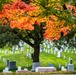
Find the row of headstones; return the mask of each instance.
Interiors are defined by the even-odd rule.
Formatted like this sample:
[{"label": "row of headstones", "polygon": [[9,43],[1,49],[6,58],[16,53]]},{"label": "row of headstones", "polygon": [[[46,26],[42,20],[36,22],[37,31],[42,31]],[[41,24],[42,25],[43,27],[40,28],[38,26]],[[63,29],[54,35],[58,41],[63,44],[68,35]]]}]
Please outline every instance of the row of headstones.
[{"label": "row of headstones", "polygon": [[[45,41],[40,45],[41,47],[41,49],[42,51],[46,49],[51,49],[52,47],[57,49],[57,48],[53,46],[55,46],[54,43],[47,40],[43,40]],[[65,47],[65,45],[61,45],[61,49],[59,49],[64,51],[65,49],[65,51],[72,48],[74,50],[76,50],[75,46],[74,48],[70,47],[69,46],[67,43]],[[58,43],[57,43],[58,45],[60,44]],[[66,41],[65,42],[66,44]]]},{"label": "row of headstones", "polygon": [[[49,53],[50,53],[49,49],[53,49],[57,51],[58,50],[55,46],[54,48],[54,43],[50,42],[51,41],[44,40],[43,44],[40,44],[40,52],[47,50],[45,51]],[[27,44],[22,41],[20,43],[19,41],[19,45],[20,47],[22,52],[24,52],[24,44]],[[67,44],[67,46],[61,45],[62,49],[61,50],[66,52],[67,51],[69,47]],[[12,47],[12,52],[11,53],[13,54],[15,50],[19,50],[19,49],[18,45]],[[28,45],[27,45],[29,48],[31,51],[31,47]],[[74,53],[73,50],[72,53]],[[73,49],[75,50],[75,48]],[[63,48],[64,50],[62,50]],[[64,49],[64,48],[65,48],[66,49]],[[70,51],[68,51],[68,52],[69,52]],[[6,53],[7,53],[7,52],[6,51]],[[76,53],[76,52],[75,52],[75,53]]]},{"label": "row of headstones", "polygon": [[[73,64],[69,64],[67,65],[67,69],[64,67],[66,66],[61,66],[59,63],[59,68],[61,68],[61,71],[68,71],[66,70],[71,71],[74,71],[74,65]],[[25,67],[23,71],[21,68],[21,66],[18,66],[17,70],[16,71],[16,72],[21,71],[19,72],[24,71],[28,71],[27,67],[26,69]],[[3,70],[3,74],[5,72],[12,72],[8,70],[10,69],[8,67],[4,67],[6,68]],[[54,64],[49,64],[49,67],[54,67]],[[16,69],[15,67],[14,69]]]},{"label": "row of headstones", "polygon": [[24,52],[25,48],[24,50],[24,45],[26,44],[28,48],[28,50],[29,48],[31,52],[31,47],[22,41],[20,43],[19,41],[19,46],[17,45],[13,46],[12,45],[12,49],[9,53],[8,51],[9,50],[1,50],[0,48],[0,53],[8,54],[8,53],[12,54],[17,53],[18,53],[20,52],[16,50],[19,50],[19,47],[20,45],[20,51],[23,52]]},{"label": "row of headstones", "polygon": [[[6,66],[7,61],[6,63],[7,60],[4,58],[3,57],[3,61]],[[69,56],[69,61],[73,61],[72,60]],[[31,59],[31,54],[30,57]],[[1,58],[1,57],[0,56],[0,58]],[[65,60],[65,57],[64,58]]]},{"label": "row of headstones", "polygon": [[[55,49],[53,50],[58,51],[58,48],[54,47],[54,44],[50,42],[45,40],[43,44],[40,44],[40,52],[46,51],[46,52],[50,53],[50,51],[51,49]],[[62,45],[61,47],[62,47],[61,51],[67,52],[65,51],[71,52],[68,50],[69,48],[68,44],[67,46]],[[24,52],[24,44],[27,44],[23,42],[19,42],[20,48],[21,46],[21,51]],[[17,50],[18,50],[18,44],[17,46],[13,46],[12,51]],[[31,48],[28,44],[27,46],[28,46],[30,51],[31,53]],[[74,53],[73,50],[72,53]],[[75,50],[75,48],[73,49]],[[53,53],[52,51],[51,53]],[[65,50],[62,50],[63,49]],[[55,52],[54,51],[54,53],[55,53]],[[49,49],[50,49],[50,50],[49,50]],[[75,52],[75,53],[76,53],[76,52]]]},{"label": "row of headstones", "polygon": [[[51,48],[51,50],[48,50],[48,49],[44,49],[46,53],[47,52],[48,53],[54,54],[54,55],[57,54],[57,57],[62,57],[62,52],[64,50],[58,51],[58,49],[55,47],[54,49],[56,50],[53,50],[53,48]],[[29,51],[27,51],[26,56],[30,57],[31,58],[31,53],[32,53],[31,47]],[[12,55],[14,52],[15,51],[15,53],[19,53],[19,51],[18,51],[17,52],[15,51],[15,46],[12,47],[12,52],[10,52]],[[2,52],[3,53],[4,52],[5,54],[8,54],[8,51],[7,50],[3,51],[3,50],[0,50],[0,52]],[[40,51],[42,52],[43,51],[42,46],[40,46]],[[21,47],[21,51],[24,51],[24,47],[23,46]],[[66,49],[64,51],[66,52],[67,51],[70,52],[71,51]],[[76,54],[75,48],[74,51],[71,52]],[[49,44],[47,44],[50,49],[50,45]],[[18,50],[18,46],[16,46]],[[51,43],[50,44],[52,45]],[[65,55],[64,58],[65,58]],[[67,48],[67,47],[66,47]],[[74,52],[75,51],[75,52]],[[30,52],[30,53],[29,52]]]},{"label": "row of headstones", "polygon": [[[26,55],[28,57],[31,59],[32,57],[32,53],[27,52]],[[62,57],[62,52],[60,51],[59,50],[57,56],[58,58]],[[64,54],[63,59],[66,59],[66,56]],[[0,58],[1,60],[1,55]],[[3,60],[4,62],[4,57]],[[56,55],[56,52],[55,53]],[[69,58],[70,60],[70,57]]]},{"label": "row of headstones", "polygon": [[74,71],[74,65],[72,64],[68,64],[66,69],[64,66],[61,67],[61,71],[68,71],[66,70],[70,71]]},{"label": "row of headstones", "polygon": [[61,46],[64,47],[59,50],[57,47],[52,46],[49,44],[46,45],[48,46],[44,45],[45,46],[40,45],[40,52],[46,51],[44,52],[50,53],[51,52],[52,54],[51,50],[53,50],[55,54],[56,51],[68,52],[68,53],[72,52],[70,53],[75,53],[76,55],[76,48],[69,48],[66,46],[67,47]]},{"label": "row of headstones", "polygon": [[7,66],[9,69],[10,70],[16,69],[16,61],[11,61],[7,60]]},{"label": "row of headstones", "polygon": [[[74,64],[65,64],[65,66],[63,66],[60,64],[58,64],[58,69],[61,69],[61,71],[68,71],[66,70],[70,71],[74,71]],[[54,67],[54,64],[51,64],[48,66],[53,67]]]},{"label": "row of headstones", "polygon": [[[44,51],[48,53],[55,54],[56,54],[56,53],[58,50],[58,48],[52,46],[54,45],[50,42],[48,41],[46,41],[42,44],[44,44],[44,48],[40,43],[40,52],[43,52]],[[18,51],[17,52],[14,50],[18,50],[18,46],[17,44],[16,46],[14,46],[12,47],[12,51],[10,52],[11,54],[18,53],[20,52]],[[21,44],[21,41],[20,43],[21,51],[24,52],[24,44]],[[69,51],[67,46],[66,49],[62,50],[62,48],[60,51],[68,52],[67,51],[69,52],[67,53],[71,52],[70,50]],[[8,51],[6,49],[5,51],[1,50],[0,51],[1,52],[7,54],[8,54]],[[29,48],[30,54],[32,51],[30,45]],[[74,51],[72,51],[72,53],[75,53],[76,54],[75,48]],[[27,56],[29,54],[27,50]],[[63,44],[62,47],[64,48]],[[28,46],[28,45],[27,44],[27,46]]]},{"label": "row of headstones", "polygon": [[[61,51],[58,51],[57,57],[59,58],[63,57],[63,59],[64,59],[68,58],[64,55],[63,56]],[[67,59],[72,59],[70,57]]]},{"label": "row of headstones", "polygon": [[[2,60],[5,64],[6,66],[7,60],[8,59],[2,58],[0,55],[0,59],[2,59]],[[32,57],[31,53],[29,54],[28,52],[27,56],[31,59]],[[62,53],[61,52],[58,56],[59,58],[62,57]],[[69,57],[68,59],[69,61],[73,59]],[[66,59],[66,56],[64,55],[63,59]]]},{"label": "row of headstones", "polygon": [[[74,65],[72,64],[72,60],[70,60],[69,64],[67,64],[64,66],[61,66],[61,64],[58,64],[58,68],[62,70],[63,72],[65,70],[66,72],[66,70],[70,71],[74,71]],[[16,69],[16,62],[15,61],[12,61],[8,62],[8,69],[12,70],[15,69]],[[34,67],[39,66],[40,66],[39,62],[38,64],[33,64],[32,69],[34,69]],[[54,64],[49,64],[49,67],[54,67]],[[17,71],[21,71],[21,66],[20,68],[19,66]],[[2,71],[5,72],[7,71],[7,68],[6,68]],[[68,68],[66,69],[65,67],[66,67]]]},{"label": "row of headstones", "polygon": [[20,53],[20,51],[14,51],[16,52],[12,51],[4,50],[0,50],[0,53],[7,54],[9,54]]},{"label": "row of headstones", "polygon": [[[62,51],[53,50],[51,49],[52,50],[47,50],[44,52],[50,53],[55,55],[56,53],[57,55],[57,57],[62,57]],[[31,50],[26,52],[26,56],[29,56],[30,57],[32,52],[34,52],[30,49]],[[8,50],[0,50],[1,53],[8,54]],[[76,51],[75,51],[70,52],[76,54]],[[14,54],[13,50],[12,52],[10,51],[11,54]],[[15,53],[19,53],[19,51],[15,51]],[[69,50],[68,51],[69,53]]]},{"label": "row of headstones", "polygon": [[[29,70],[26,68],[22,69],[21,66],[18,66],[17,70],[15,71],[17,72],[21,71],[19,72],[23,71],[21,72],[27,72]],[[12,71],[9,71],[11,70],[7,67],[6,66],[4,70],[3,68],[3,73],[12,73]],[[15,69],[16,69],[16,68],[15,67]]]},{"label": "row of headstones", "polygon": [[[48,49],[54,47],[54,43],[47,40],[44,40],[42,44],[39,45],[42,46]],[[69,49],[69,45],[67,43],[65,47],[65,45],[61,45],[61,47],[62,49],[66,48],[68,50]],[[19,43],[20,48],[21,47],[25,46],[23,45],[26,44],[25,42],[21,41]],[[18,46],[16,46],[16,49],[18,49]],[[26,46],[31,47],[29,45]],[[58,43],[57,43],[58,45],[60,44]],[[65,43],[67,42],[66,40]],[[75,49],[75,48],[74,47],[74,49]]]},{"label": "row of headstones", "polygon": [[[1,59],[4,64],[6,68],[7,67],[10,69],[15,69],[16,67],[16,61],[10,61],[9,59],[3,58],[1,55],[0,57],[0,61]],[[30,65],[27,63],[26,66],[27,67]],[[31,57],[30,56],[30,58],[31,58]]]},{"label": "row of headstones", "polygon": [[[42,53],[44,51],[48,53],[56,55],[57,53],[57,57],[62,57],[62,53],[63,51],[66,52],[76,54],[76,50],[75,49],[73,50],[70,49],[66,50],[68,49],[62,50],[63,49],[59,50],[56,48],[56,47],[49,50],[50,49],[44,49],[43,51],[42,46],[40,50]],[[65,56],[64,54],[64,58],[65,60]]]},{"label": "row of headstones", "polygon": [[[20,46],[20,50],[19,51],[18,45],[14,46],[13,46],[11,51],[5,50],[1,50],[0,48],[0,53],[8,54],[9,52],[10,54],[19,53],[21,51],[22,52],[24,52],[25,48],[24,50],[24,45],[22,46]],[[31,53],[32,52],[31,47],[27,45],[29,47],[28,50],[29,48]],[[26,50],[27,50],[27,49],[26,48]]]},{"label": "row of headstones", "polygon": [[[50,50],[46,49],[45,52],[56,55],[56,53],[58,58],[62,57],[62,52],[64,51],[58,51],[57,49],[53,50],[52,49]],[[26,52],[26,56],[30,57],[31,58],[32,51],[31,49],[29,53],[29,51]],[[75,50],[71,52],[76,54],[76,51]],[[64,54],[63,58],[66,59],[66,56]],[[41,50],[40,50],[41,52],[43,51]],[[68,49],[67,51],[69,51]],[[75,52],[74,53],[74,51],[75,51]]]},{"label": "row of headstones", "polygon": [[[68,71],[66,70],[70,71],[74,71],[74,66],[75,65],[71,64],[71,60],[70,63],[66,64],[65,65],[65,66],[60,65],[62,64],[58,64],[58,69],[61,69],[61,71]],[[36,62],[36,64],[34,61],[32,68],[32,70],[35,70],[36,67],[40,67],[41,66],[40,63]],[[55,67],[54,64],[51,63],[47,66],[50,67]]]},{"label": "row of headstones", "polygon": [[[57,55],[58,59],[59,58],[63,56],[64,60],[66,57],[67,56],[63,55],[62,54],[63,51],[54,50],[50,49],[52,50],[46,50],[45,52],[52,54]],[[75,50],[70,53],[72,53],[76,54],[76,51]],[[69,50],[68,49],[68,51],[69,51]]]},{"label": "row of headstones", "polygon": [[[65,68],[66,67],[67,67],[66,71],[68,69],[69,70],[73,70],[74,72],[74,67],[72,58],[69,58],[69,62],[67,63],[65,63]],[[61,67],[61,70],[65,69],[63,68],[64,66],[62,66],[61,65],[59,62],[58,66],[59,70]],[[55,65],[54,64],[50,64],[51,67]]]}]

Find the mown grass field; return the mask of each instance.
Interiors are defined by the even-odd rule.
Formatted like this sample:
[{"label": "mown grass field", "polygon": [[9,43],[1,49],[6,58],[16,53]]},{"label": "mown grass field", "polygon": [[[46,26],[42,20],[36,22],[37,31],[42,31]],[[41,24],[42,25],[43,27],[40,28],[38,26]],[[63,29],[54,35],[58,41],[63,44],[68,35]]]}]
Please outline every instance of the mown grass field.
[{"label": "mown grass field", "polygon": [[[66,64],[70,63],[69,62],[69,58],[70,56],[73,60],[73,62],[75,70],[76,72],[76,56],[75,58],[76,54],[70,52],[68,53],[69,52],[64,52],[62,53],[62,57],[60,58],[57,57],[57,52],[55,55],[50,53],[42,52],[40,54],[40,60],[41,66],[47,66],[51,63],[55,64],[53,65],[58,69],[56,70],[60,70],[58,67],[59,62],[61,65],[61,66],[65,66],[67,69]],[[19,50],[17,50],[16,53],[12,54],[10,54],[10,48],[8,51],[8,54],[0,53],[1,58],[0,61],[0,72],[2,72],[2,71],[5,67],[5,65],[3,61],[3,57],[4,58],[7,60],[12,61],[16,61],[16,67],[20,66],[23,68],[21,69],[28,68],[30,71],[32,67],[32,59],[30,59],[30,58],[26,56],[26,50],[27,52],[26,48],[24,52],[22,52]],[[63,58],[65,54],[66,58],[65,59]],[[4,48],[3,50],[5,50]],[[27,47],[27,49],[28,49],[28,48]],[[28,51],[29,53],[29,50]],[[18,54],[17,52],[18,51]]]}]

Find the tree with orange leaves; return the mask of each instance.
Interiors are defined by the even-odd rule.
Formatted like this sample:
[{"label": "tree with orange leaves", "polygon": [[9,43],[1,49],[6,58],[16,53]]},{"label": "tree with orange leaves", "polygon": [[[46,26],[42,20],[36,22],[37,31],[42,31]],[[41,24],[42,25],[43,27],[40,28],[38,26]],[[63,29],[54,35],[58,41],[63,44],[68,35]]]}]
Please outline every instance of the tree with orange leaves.
[{"label": "tree with orange leaves", "polygon": [[[40,45],[40,44],[44,39],[44,38],[49,40],[51,41],[58,40],[63,36],[66,36],[69,31],[71,30],[70,26],[71,22],[74,23],[75,25],[75,21],[74,18],[71,17],[71,14],[68,9],[64,9],[63,7],[64,6],[60,4],[62,3],[57,1],[52,0],[52,3],[51,0],[43,0],[45,1],[41,0],[40,1],[36,0],[31,0],[33,1],[29,4],[26,4],[26,3],[20,0],[17,0],[16,2],[4,5],[3,9],[0,13],[0,20],[2,24],[2,26],[9,26],[14,34],[17,35],[18,38],[22,40],[28,44],[32,47],[34,48],[33,58],[33,62],[39,62]],[[70,22],[69,16],[71,19],[71,20]],[[75,17],[74,15],[73,17]],[[72,21],[73,19],[73,22]],[[62,35],[61,34],[62,32]]]}]

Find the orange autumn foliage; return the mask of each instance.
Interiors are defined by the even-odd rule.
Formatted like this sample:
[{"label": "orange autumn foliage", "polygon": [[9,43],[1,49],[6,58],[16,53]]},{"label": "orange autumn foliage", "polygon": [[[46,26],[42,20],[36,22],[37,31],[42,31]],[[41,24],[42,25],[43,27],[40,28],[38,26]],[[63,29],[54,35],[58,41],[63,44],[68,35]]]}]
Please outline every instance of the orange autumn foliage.
[{"label": "orange autumn foliage", "polygon": [[5,24],[9,23],[10,26],[13,30],[13,28],[17,28],[21,30],[26,30],[27,29],[32,31],[33,29],[34,31],[34,26],[33,26],[35,23],[40,26],[40,22],[46,22],[46,28],[45,26],[46,29],[44,34],[44,38],[48,39],[49,40],[58,40],[61,36],[61,32],[63,32],[65,37],[66,33],[67,34],[70,29],[69,25],[68,27],[64,27],[65,20],[64,22],[64,20],[60,21],[58,21],[58,17],[54,16],[56,15],[47,16],[49,17],[44,17],[44,18],[39,16],[37,17],[33,17],[36,16],[40,13],[41,13],[41,9],[39,13],[38,11],[38,7],[33,5],[28,5],[23,2],[24,1],[18,0],[17,1],[11,4],[8,4],[4,5],[3,9],[0,13],[0,20],[1,20],[3,24]]},{"label": "orange autumn foliage", "polygon": [[9,19],[8,20],[7,22],[9,22],[11,28],[15,28],[16,27],[20,29],[27,29],[31,30],[34,29],[32,25],[36,22],[35,21],[34,18],[29,17],[27,13],[27,12],[32,11],[32,12],[38,9],[37,8],[37,7],[30,5],[28,5],[21,1],[18,1],[12,4],[8,4],[4,5],[4,7],[2,8],[4,8],[0,14],[0,18],[2,19],[3,24],[7,23],[5,22],[5,18]]},{"label": "orange autumn foliage", "polygon": [[65,21],[57,22],[52,21],[48,21],[46,26],[47,30],[46,28],[46,33],[44,35],[45,38],[52,41],[52,40],[56,40],[60,39],[61,35],[61,32],[65,33],[62,35],[65,36],[67,35],[68,32],[69,34],[70,28],[69,26],[64,27],[64,25],[63,25]]}]

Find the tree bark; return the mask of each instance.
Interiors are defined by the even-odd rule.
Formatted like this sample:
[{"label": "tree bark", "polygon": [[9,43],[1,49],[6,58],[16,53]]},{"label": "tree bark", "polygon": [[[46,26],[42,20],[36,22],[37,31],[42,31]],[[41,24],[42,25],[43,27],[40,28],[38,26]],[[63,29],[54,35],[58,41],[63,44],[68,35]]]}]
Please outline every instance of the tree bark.
[{"label": "tree bark", "polygon": [[37,42],[36,40],[34,43],[34,49],[33,58],[33,62],[39,62],[39,58],[40,50],[40,46]]}]

